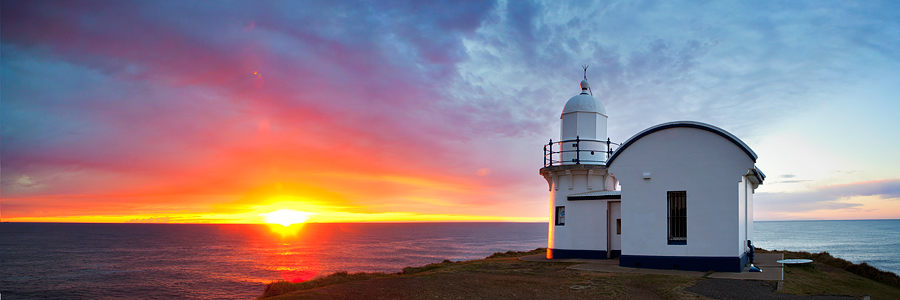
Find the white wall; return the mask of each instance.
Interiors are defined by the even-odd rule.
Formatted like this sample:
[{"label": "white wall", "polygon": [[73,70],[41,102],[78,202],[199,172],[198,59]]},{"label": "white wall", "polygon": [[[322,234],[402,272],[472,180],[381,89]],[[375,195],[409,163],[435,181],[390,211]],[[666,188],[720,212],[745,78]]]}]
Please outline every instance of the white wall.
[{"label": "white wall", "polygon": [[621,218],[621,202],[617,201],[610,201],[609,204],[609,221],[608,219],[609,250],[621,250],[621,235],[616,233],[616,220]]},{"label": "white wall", "polygon": [[[747,216],[748,220],[747,225],[747,231],[748,233],[746,238],[751,241],[754,240],[753,234],[754,230],[753,225],[753,211],[754,211],[753,207],[754,201],[753,203],[753,198],[755,191],[755,189],[752,184],[748,182],[748,187],[751,190],[747,194]],[[746,242],[745,243],[746,246]]]},{"label": "white wall", "polygon": [[747,234],[747,226],[746,203],[747,205],[746,196],[748,180],[746,176],[742,176],[741,181],[737,183],[738,214],[738,240],[734,242],[738,243],[737,247],[743,252],[747,250],[746,244]]},{"label": "white wall", "polygon": [[740,201],[739,205],[740,211],[739,215],[740,219],[740,229],[739,233],[740,239],[738,247],[742,253],[750,250],[747,244],[747,240],[753,240],[753,196],[755,189],[754,184],[750,177],[755,175],[744,175],[739,185]]},{"label": "white wall", "polygon": [[[678,256],[737,256],[744,252],[735,245],[740,241],[739,230],[738,184],[749,169],[754,167],[752,159],[739,147],[728,140],[712,132],[695,128],[677,127],[654,132],[637,140],[619,154],[608,169],[621,183],[623,228],[622,237],[622,255]],[[668,245],[667,232],[667,191],[687,191],[687,245]],[[651,179],[643,179],[643,173],[651,173]]]},{"label": "white wall", "polygon": [[[590,191],[597,191],[604,190],[604,185],[607,173],[605,169],[594,169],[591,174],[588,170],[581,169],[565,171],[561,170],[553,172],[555,178],[551,177],[551,198],[549,210],[551,218],[549,224],[548,247],[554,249],[577,250],[598,250],[603,251],[607,250],[607,201],[597,200],[589,200],[571,201],[567,200],[568,195]],[[555,226],[555,212],[556,206],[566,206],[566,222],[564,226]],[[592,180],[591,185],[592,189],[588,190],[588,180]]]},{"label": "white wall", "polygon": [[580,132],[577,131],[578,125],[578,119],[576,113],[568,113],[561,116],[560,136],[560,140],[574,139]]},{"label": "white wall", "polygon": [[[591,140],[601,140],[605,141],[607,138],[607,117],[601,114],[592,112],[582,112],[578,112],[566,113],[561,116],[562,121],[561,129],[560,140],[573,140],[577,138]],[[580,143],[580,150],[591,151],[596,151],[593,156],[588,152],[582,152],[580,158],[586,160],[601,161],[593,163],[599,163],[605,161],[607,148],[605,143],[587,142]],[[563,164],[574,164],[571,160],[576,158],[575,153],[567,153],[562,156]],[[567,143],[563,146],[563,150],[574,150],[573,143]]]},{"label": "white wall", "polygon": [[556,199],[554,206],[566,206],[566,224],[563,226],[554,226],[554,239],[549,246],[554,249],[579,250],[606,250],[607,240],[606,234],[607,230],[607,201],[601,201],[592,200],[584,201],[567,201],[564,196],[562,199]]}]

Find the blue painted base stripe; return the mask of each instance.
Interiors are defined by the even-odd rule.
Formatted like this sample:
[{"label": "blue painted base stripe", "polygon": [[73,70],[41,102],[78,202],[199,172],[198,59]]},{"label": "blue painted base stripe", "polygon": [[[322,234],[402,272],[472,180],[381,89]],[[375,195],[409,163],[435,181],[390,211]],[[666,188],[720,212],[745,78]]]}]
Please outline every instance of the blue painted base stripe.
[{"label": "blue painted base stripe", "polygon": [[[742,254],[740,258],[741,258],[741,262],[740,267],[741,265],[741,270],[743,270],[743,267],[747,265],[749,262],[749,257],[747,252],[746,252]],[[739,272],[741,271],[736,271]]]},{"label": "blue painted base stripe", "polygon": [[736,257],[701,257],[679,256],[654,256],[632,255],[621,255],[619,265],[623,267],[635,267],[657,269],[672,269],[696,271],[738,272],[742,270],[748,261],[746,253]]},{"label": "blue painted base stripe", "polygon": [[547,258],[552,259],[576,259],[574,258],[583,259],[607,259],[607,251],[595,250],[577,250],[557,249],[549,248],[547,251]]}]

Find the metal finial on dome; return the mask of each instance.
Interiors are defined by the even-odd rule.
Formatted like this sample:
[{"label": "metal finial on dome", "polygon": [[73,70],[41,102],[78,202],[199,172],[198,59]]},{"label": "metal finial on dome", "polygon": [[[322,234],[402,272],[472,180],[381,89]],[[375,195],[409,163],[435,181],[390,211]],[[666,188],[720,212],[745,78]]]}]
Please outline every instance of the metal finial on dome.
[{"label": "metal finial on dome", "polygon": [[584,75],[584,79],[580,84],[582,91],[588,90],[592,96],[592,91],[590,90],[590,86],[587,80],[586,75],[586,70],[588,69],[589,65],[583,65]]}]

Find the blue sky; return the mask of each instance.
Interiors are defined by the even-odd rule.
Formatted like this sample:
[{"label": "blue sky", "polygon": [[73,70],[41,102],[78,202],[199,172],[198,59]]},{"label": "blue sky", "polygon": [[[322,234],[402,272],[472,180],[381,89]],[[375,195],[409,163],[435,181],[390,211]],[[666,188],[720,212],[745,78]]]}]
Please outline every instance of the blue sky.
[{"label": "blue sky", "polygon": [[737,135],[759,155],[758,166],[769,176],[756,195],[756,220],[900,218],[900,120],[900,4],[891,1],[691,2],[666,1],[540,2],[332,2],[54,2],[4,1],[2,9],[2,89],[0,141],[3,219],[22,220],[110,221],[156,219],[189,222],[240,222],[286,203],[306,203],[295,208],[331,213],[331,220],[545,220],[548,197],[545,183],[537,172],[541,165],[541,145],[559,134],[559,115],[566,100],[578,93],[583,65],[590,65],[588,75],[594,95],[607,107],[610,139],[621,142],[646,127],[669,121],[688,120],[710,123]]}]

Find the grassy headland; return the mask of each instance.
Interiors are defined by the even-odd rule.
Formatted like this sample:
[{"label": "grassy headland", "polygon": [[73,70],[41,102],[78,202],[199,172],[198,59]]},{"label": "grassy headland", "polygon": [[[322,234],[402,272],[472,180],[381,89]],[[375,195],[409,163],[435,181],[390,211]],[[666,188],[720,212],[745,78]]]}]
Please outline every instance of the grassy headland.
[{"label": "grassy headland", "polygon": [[854,264],[846,260],[834,257],[827,252],[815,253],[803,252],[758,250],[758,253],[783,253],[786,259],[796,258],[811,259],[814,263],[808,266],[785,266],[783,293],[800,295],[820,295],[824,294],[837,295],[871,295],[873,299],[900,299],[900,276],[891,272],[882,271],[864,262],[860,264]]},{"label": "grassy headland", "polygon": [[[280,281],[269,284],[261,298],[270,299],[500,299],[578,299],[586,298],[689,299],[702,299],[702,296],[683,290],[704,278],[682,276],[623,273],[606,273],[565,269],[578,263],[524,261],[517,259],[522,256],[545,253],[545,248],[526,252],[496,253],[484,259],[459,262],[446,261],[419,267],[408,267],[397,273],[354,273],[340,272],[299,283]],[[874,299],[900,299],[900,281],[895,274],[878,270],[865,264],[853,264],[825,253],[816,253],[777,251],[785,254],[785,258],[809,258],[815,260],[811,266],[800,267],[786,266],[784,286],[780,293],[800,295],[836,295],[859,296],[870,295]],[[762,253],[774,251],[759,250]]]}]

